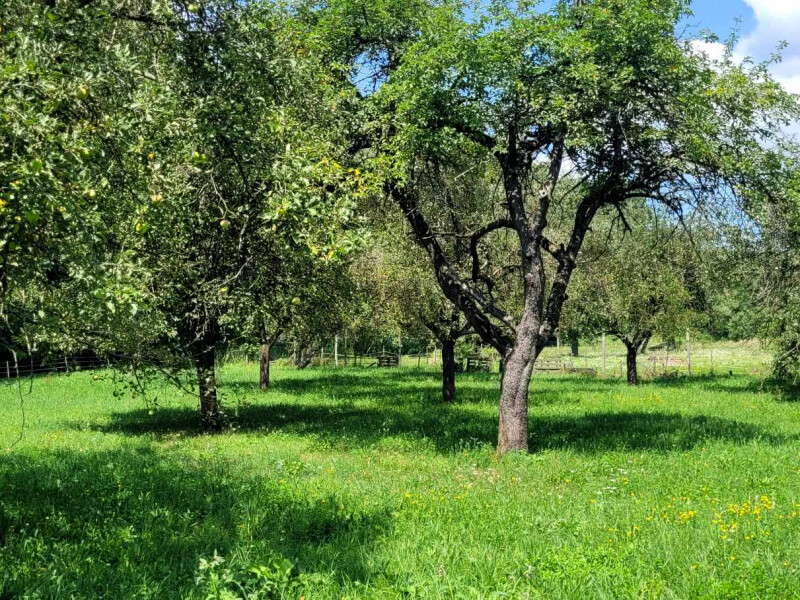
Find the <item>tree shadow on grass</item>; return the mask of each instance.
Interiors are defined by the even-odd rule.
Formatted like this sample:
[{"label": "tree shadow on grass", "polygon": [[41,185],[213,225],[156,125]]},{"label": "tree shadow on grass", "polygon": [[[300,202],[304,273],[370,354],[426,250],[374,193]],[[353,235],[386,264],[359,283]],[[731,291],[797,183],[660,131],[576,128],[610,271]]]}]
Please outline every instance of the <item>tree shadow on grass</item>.
[{"label": "tree shadow on grass", "polygon": [[648,385],[664,389],[698,388],[714,392],[758,394],[771,394],[777,401],[792,402],[800,401],[800,385],[792,381],[764,378],[738,373],[724,372],[722,373],[705,373],[689,377],[685,375],[666,377],[660,377],[649,380],[645,380]]},{"label": "tree shadow on grass", "polygon": [[[338,404],[297,404],[245,405],[234,415],[232,432],[286,433],[314,438],[319,446],[343,451],[381,446],[387,439],[400,439],[446,454],[483,444],[494,445],[497,433],[497,417],[494,413],[479,412],[458,406],[417,406],[372,408],[347,402]],[[749,423],[709,416],[647,411],[599,412],[582,415],[538,415],[533,410],[530,420],[530,448],[535,449],[562,449],[583,452],[602,452],[612,450],[644,450],[664,452],[689,449],[715,439],[741,444],[757,441],[771,445],[780,445],[795,440],[797,436],[778,435]],[[144,410],[113,414],[111,423],[94,428],[104,432],[131,435],[201,434],[196,412],[188,409],[161,409],[153,416]]]},{"label": "tree shadow on grass", "polygon": [[[441,404],[441,374],[435,371],[406,369],[360,369],[351,371],[333,372],[329,370],[305,377],[273,378],[270,392],[301,397],[334,398],[354,401],[367,400],[379,401],[382,405],[405,406],[415,401],[435,405]],[[531,382],[531,404],[555,404],[559,402],[557,395],[570,397],[569,403],[575,403],[579,394],[592,393],[602,393],[622,385],[620,380],[604,379],[575,375],[537,374]],[[500,391],[500,376],[496,373],[461,373],[457,375],[457,404],[496,404]],[[239,378],[227,378],[220,389],[232,391],[233,397],[264,393],[258,390],[257,382]]]},{"label": "tree shadow on grass", "polygon": [[315,503],[295,495],[274,480],[244,478],[220,460],[205,463],[157,452],[140,444],[118,451],[21,453],[0,457],[0,559],[3,565],[0,581],[0,598],[32,596],[95,597],[130,597],[157,586],[157,597],[187,597],[195,587],[201,558],[211,560],[217,552],[227,560],[220,567],[244,574],[252,566],[268,566],[286,559],[297,565],[290,578],[317,573],[334,581],[365,580],[371,573],[364,561],[374,540],[391,525],[390,511],[343,515],[335,498]]},{"label": "tree shadow on grass", "polygon": [[788,436],[776,434],[749,423],[710,416],[698,415],[689,416],[677,413],[626,411],[622,412],[598,412],[570,418],[560,417],[548,417],[532,420],[532,446],[539,449],[568,448],[586,452],[600,452],[621,450],[642,451],[685,451],[714,440],[720,440],[739,445],[757,442],[773,446],[785,444],[797,440],[799,436]]}]

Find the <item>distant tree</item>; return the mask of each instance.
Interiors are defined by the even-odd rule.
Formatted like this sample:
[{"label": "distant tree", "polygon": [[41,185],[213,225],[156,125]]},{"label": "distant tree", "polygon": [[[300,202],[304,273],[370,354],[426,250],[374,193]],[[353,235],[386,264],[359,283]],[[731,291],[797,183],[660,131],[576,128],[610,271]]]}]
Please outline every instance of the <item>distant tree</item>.
[{"label": "distant tree", "polygon": [[442,294],[430,272],[424,252],[411,239],[393,230],[399,227],[402,232],[405,228],[404,224],[395,222],[387,225],[388,229],[373,238],[372,245],[360,261],[362,281],[370,291],[373,302],[381,306],[384,323],[398,335],[402,331],[406,335],[432,339],[442,348],[442,398],[444,402],[453,402],[456,398],[456,342],[470,332],[470,327],[461,314]]},{"label": "distant tree", "polygon": [[354,282],[349,275],[348,264],[336,264],[325,268],[319,267],[306,274],[307,284],[302,286],[292,300],[292,314],[285,335],[292,343],[295,349],[295,365],[300,368],[305,368],[311,364],[313,358],[319,354],[322,349],[330,345],[336,336],[346,331],[352,322],[362,309],[362,299]]},{"label": "distant tree", "polygon": [[[696,247],[680,223],[664,214],[658,215],[658,208],[629,206],[627,217],[633,230],[629,231],[621,227],[614,229],[610,218],[597,217],[595,230],[587,236],[582,258],[573,280],[570,297],[564,308],[564,324],[590,335],[609,334],[619,339],[627,349],[627,382],[632,385],[638,384],[637,357],[647,346],[654,334],[672,340],[690,328],[700,325],[702,302],[697,296],[698,271],[702,269]],[[611,230],[601,226],[604,222]]]},{"label": "distant tree", "polygon": [[797,381],[800,376],[800,148],[794,147],[798,160],[789,171],[786,184],[778,194],[753,197],[751,214],[755,216],[760,228],[759,248],[761,253],[759,258],[760,271],[755,279],[758,285],[755,300],[764,307],[758,319],[762,337],[774,345],[773,376],[778,379]]}]

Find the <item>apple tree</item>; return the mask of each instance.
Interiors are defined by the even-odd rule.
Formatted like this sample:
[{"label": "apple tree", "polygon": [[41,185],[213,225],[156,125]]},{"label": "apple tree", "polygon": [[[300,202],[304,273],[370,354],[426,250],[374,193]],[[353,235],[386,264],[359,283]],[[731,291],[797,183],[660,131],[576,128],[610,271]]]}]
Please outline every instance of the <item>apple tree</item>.
[{"label": "apple tree", "polygon": [[[436,279],[446,297],[461,310],[476,333],[506,359],[499,404],[498,451],[528,449],[528,392],[535,361],[556,330],[584,240],[599,210],[609,207],[623,215],[630,200],[652,200],[679,212],[684,206],[740,203],[750,189],[774,190],[781,184],[773,166],[783,160],[779,147],[784,125],[797,116],[797,101],[770,77],[766,64],[738,64],[729,57],[715,64],[678,33],[689,6],[682,0],[593,0],[556,3],[552,10],[544,10],[536,3],[492,3],[477,12],[460,5],[431,6],[404,44],[385,45],[381,66],[382,86],[363,100],[365,114],[374,116],[364,133],[374,138],[373,151],[362,156],[385,176],[387,192],[403,211],[419,244],[427,251]],[[432,220],[442,209],[422,203],[417,183],[429,157],[450,153],[464,143],[494,162],[500,174],[501,198],[473,231],[470,242],[479,248],[478,268],[463,270],[455,263]],[[486,264],[481,255],[504,230],[516,238],[518,261],[515,273],[524,297],[520,315],[509,314],[492,290],[492,275],[501,265]],[[575,195],[566,235],[559,237],[548,225],[559,200]]]}]

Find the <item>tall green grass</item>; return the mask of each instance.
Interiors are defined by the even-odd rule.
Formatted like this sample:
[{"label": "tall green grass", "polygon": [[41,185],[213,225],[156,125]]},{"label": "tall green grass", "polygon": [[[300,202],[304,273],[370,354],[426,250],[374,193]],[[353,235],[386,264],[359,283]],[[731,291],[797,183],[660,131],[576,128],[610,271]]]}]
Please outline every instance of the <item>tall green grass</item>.
[{"label": "tall green grass", "polygon": [[760,381],[745,375],[713,375],[651,382],[634,390],[613,379],[536,375],[531,395],[531,455],[495,456],[497,374],[459,375],[459,403],[441,406],[438,374],[432,370],[321,369],[306,371],[274,368],[274,390],[257,391],[257,366],[230,365],[220,373],[230,425],[223,434],[207,435],[199,431],[194,399],[157,385],[146,398],[113,397],[113,383],[88,373],[37,379],[29,396],[22,388],[27,423],[22,441],[10,449],[20,432],[19,389],[12,383],[0,388],[0,598],[580,598],[800,598],[800,402],[761,391]]}]

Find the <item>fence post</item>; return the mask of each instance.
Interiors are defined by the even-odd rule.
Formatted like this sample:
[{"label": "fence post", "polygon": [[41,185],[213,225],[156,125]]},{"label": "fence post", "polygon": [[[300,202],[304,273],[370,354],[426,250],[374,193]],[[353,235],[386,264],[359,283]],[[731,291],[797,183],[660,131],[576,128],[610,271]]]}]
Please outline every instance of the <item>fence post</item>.
[{"label": "fence post", "polygon": [[687,364],[687,368],[688,376],[692,376],[692,368],[691,351],[691,347],[690,332],[687,328],[686,333],[686,342]]},{"label": "fence post", "polygon": [[606,371],[606,335],[604,332],[602,335],[602,374],[605,375]]},{"label": "fence post", "polygon": [[9,361],[6,361],[6,365],[7,377],[9,380],[11,377],[10,372],[10,368]]},{"label": "fence post", "polygon": [[68,374],[69,370],[68,360],[66,356],[66,355],[64,356],[65,372],[67,372]]},{"label": "fence post", "polygon": [[338,353],[338,339],[339,341],[338,334],[334,336],[334,364],[337,368],[339,366]]}]

